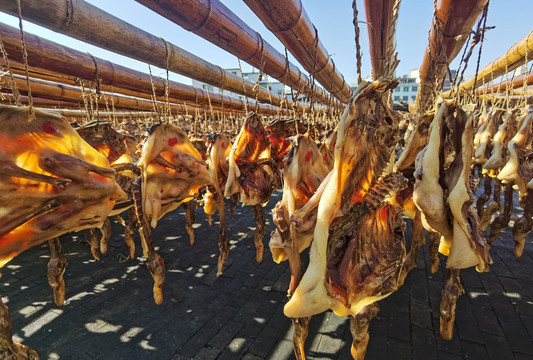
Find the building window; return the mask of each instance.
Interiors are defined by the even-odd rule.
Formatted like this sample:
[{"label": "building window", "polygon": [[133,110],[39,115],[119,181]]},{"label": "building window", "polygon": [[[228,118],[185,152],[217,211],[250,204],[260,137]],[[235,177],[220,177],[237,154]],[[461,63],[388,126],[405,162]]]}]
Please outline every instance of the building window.
[{"label": "building window", "polygon": [[400,96],[394,96],[394,101],[398,101],[400,98]]},{"label": "building window", "polygon": [[400,91],[399,87],[398,87],[394,89],[394,92],[399,92]]},{"label": "building window", "polygon": [[403,96],[403,101],[408,101],[408,96]]},{"label": "building window", "polygon": [[409,91],[409,87],[408,86],[404,86],[403,89],[404,93],[405,92]]},{"label": "building window", "polygon": [[412,101],[413,100],[416,100],[416,96],[411,96]]},{"label": "building window", "polygon": [[412,91],[416,92],[417,91],[417,87],[416,86],[412,86],[411,88],[411,92]]}]

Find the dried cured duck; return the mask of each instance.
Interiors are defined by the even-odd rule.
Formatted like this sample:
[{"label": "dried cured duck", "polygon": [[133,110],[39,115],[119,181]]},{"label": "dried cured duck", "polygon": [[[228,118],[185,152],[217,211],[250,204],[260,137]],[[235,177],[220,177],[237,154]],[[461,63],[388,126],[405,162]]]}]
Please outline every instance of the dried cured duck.
[{"label": "dried cured duck", "polygon": [[224,197],[228,197],[236,193],[240,193],[240,200],[244,203],[252,206],[253,214],[257,224],[254,237],[254,241],[256,248],[256,260],[261,263],[263,254],[263,247],[262,239],[266,231],[266,220],[263,207],[269,200],[273,190],[279,186],[274,172],[275,164],[271,157],[270,142],[259,115],[250,112],[245,120],[240,132],[234,142],[228,158],[229,163],[228,178],[225,186]]},{"label": "dried cured duck", "polygon": [[142,171],[142,175],[134,184],[133,192],[137,217],[140,225],[139,231],[144,253],[147,258],[147,266],[154,280],[154,300],[157,304],[161,304],[163,299],[162,290],[165,274],[164,260],[156,253],[149,225],[155,227],[159,219],[165,214],[177,208],[180,204],[191,200],[197,195],[200,188],[212,183],[204,161],[182,130],[170,124],[160,124],[152,127],[142,149],[139,165]]},{"label": "dried cured duck", "polygon": [[531,146],[533,137],[533,113],[529,113],[518,125],[518,130],[511,140],[509,142],[507,147],[509,154],[509,159],[498,174],[497,178],[504,182],[514,182],[517,186],[521,197],[527,193],[527,185],[533,178],[533,168],[529,167],[529,162],[524,161],[527,156],[528,151],[531,150]]},{"label": "dried cured duck", "polygon": [[384,94],[396,83],[384,81],[362,84],[346,108],[339,124],[337,144],[335,150],[335,166],[320,199],[314,237],[311,247],[310,263],[299,285],[284,309],[285,315],[291,317],[304,317],[313,315],[331,308],[340,316],[355,315],[364,307],[388,295],[397,289],[399,276],[405,257],[405,244],[403,238],[404,223],[400,215],[401,209],[394,205],[383,202],[383,198],[401,187],[394,179],[399,175],[394,174],[380,185],[380,180],[397,140],[397,120],[387,106]]},{"label": "dried cured duck", "polygon": [[413,200],[421,212],[422,221],[426,230],[430,231],[437,232],[443,236],[446,242],[451,242],[452,234],[452,230],[448,220],[444,197],[444,191],[439,181],[441,172],[441,159],[440,154],[442,146],[443,128],[443,122],[448,117],[450,103],[442,103],[437,112],[434,119],[429,128],[429,138],[428,145],[418,154],[417,169],[414,174],[416,180],[413,193]]},{"label": "dried cured duck", "polygon": [[83,140],[70,126],[64,118],[34,109],[0,106],[1,134],[0,155],[0,212],[4,221],[0,228],[0,267],[22,251],[65,233],[99,226],[104,222],[116,203],[128,199],[115,180],[115,171],[111,168],[107,159]]},{"label": "dried cured duck", "polygon": [[149,220],[152,227],[156,226],[159,219],[168,212],[174,210],[183,202],[189,201],[197,195],[200,188],[212,183],[205,163],[184,132],[171,124],[162,124],[153,126],[143,146],[139,166],[142,170],[142,203],[143,215]]},{"label": "dried cured duck", "polygon": [[323,158],[323,161],[328,168],[328,169],[332,169],[334,164],[334,152],[337,139],[337,129],[328,132],[319,147],[321,153]]},{"label": "dried cured duck", "polygon": [[[454,140],[456,155],[454,160],[448,169],[450,176],[448,181],[445,180],[447,186],[450,190],[447,200],[448,205],[453,216],[453,238],[446,265],[450,269],[461,269],[473,266],[479,271],[488,271],[488,265],[491,261],[488,251],[488,245],[481,230],[478,217],[472,205],[474,200],[470,185],[470,170],[472,162],[473,142],[473,135],[472,116],[457,108],[455,119]],[[457,175],[452,172],[459,171]]]},{"label": "dried cured duck", "polygon": [[209,218],[217,211],[219,212],[219,244],[220,253],[217,265],[217,277],[222,273],[223,266],[228,257],[230,248],[230,244],[226,234],[226,215],[224,201],[224,187],[228,177],[229,166],[227,158],[232,147],[231,139],[226,134],[214,134],[209,137],[208,156],[208,167],[209,173],[213,181],[213,185],[207,187],[206,193],[204,195],[204,209]]},{"label": "dried cured duck", "polygon": [[[131,138],[115,130],[110,123],[104,122],[93,122],[81,127],[76,128],[77,133],[90,145],[107,158],[111,166],[116,171],[116,179],[120,186],[128,196],[128,200],[116,205],[109,216],[115,216],[133,206],[132,195],[132,182],[141,174],[135,163],[139,160],[134,151],[135,144]],[[85,236],[91,247],[91,251],[95,259],[99,260],[99,253],[105,254],[107,250],[107,243],[111,233],[111,225],[108,219],[101,226],[101,234],[95,229],[90,229],[85,232]],[[130,251],[130,257],[134,259],[135,249],[135,245],[132,238],[133,226],[136,220],[130,217],[124,233],[124,237]]]},{"label": "dried cured duck", "polygon": [[431,113],[419,117],[418,119],[411,119],[405,135],[405,145],[403,150],[394,165],[394,171],[399,171],[403,172],[409,168],[414,166],[416,158],[419,152],[427,145],[429,136],[429,127],[435,115]]},{"label": "dried cured duck", "polygon": [[[276,205],[273,211],[273,222],[276,228],[271,234],[269,245],[274,261],[278,263],[284,260],[288,260],[291,273],[291,279],[288,291],[290,297],[300,282],[302,272],[300,254],[303,250],[309,247],[313,237],[313,232],[316,222],[316,207],[309,212],[297,225],[289,218],[307,203],[319,187],[329,171],[325,164],[318,148],[308,135],[299,135],[291,138],[293,145],[285,161],[287,165],[282,171],[283,183],[283,197]],[[294,338],[295,343],[293,348],[303,354],[303,344],[305,340],[306,328],[308,322],[307,318],[297,318],[293,320],[296,331]]]},{"label": "dried cured duck", "polygon": [[289,257],[286,250],[299,254],[310,245],[313,235],[312,231],[316,222],[316,208],[307,215],[305,223],[299,222],[297,228],[291,227],[290,217],[309,201],[329,172],[315,143],[306,135],[299,135],[290,139],[293,143],[292,148],[286,159],[287,165],[282,171],[283,181],[283,196],[273,211],[273,221],[276,226],[269,245],[275,262],[279,263]]},{"label": "dried cured duck", "polygon": [[488,160],[483,165],[483,169],[488,170],[493,170],[492,174],[488,173],[494,177],[495,172],[500,169],[505,165],[507,157],[507,146],[512,137],[516,134],[517,128],[516,110],[505,113],[503,116],[503,121],[498,130],[494,136],[492,144],[492,154]]},{"label": "dried cured duck", "polygon": [[[278,162],[282,162],[284,158],[289,152],[291,150],[292,144],[288,137],[296,135],[296,129],[295,131],[294,121],[292,121],[281,119],[276,119],[270,123],[266,126],[266,130],[270,132],[268,136],[270,141],[271,153],[271,158]],[[285,166],[282,164],[277,166],[280,170]]]},{"label": "dried cured duck", "polygon": [[492,148],[492,140],[497,131],[502,121],[502,117],[504,113],[504,111],[500,109],[496,109],[489,117],[486,124],[483,128],[483,131],[479,135],[479,144],[475,151],[474,155],[476,164],[480,164],[482,165],[486,163],[488,157],[490,157]]}]

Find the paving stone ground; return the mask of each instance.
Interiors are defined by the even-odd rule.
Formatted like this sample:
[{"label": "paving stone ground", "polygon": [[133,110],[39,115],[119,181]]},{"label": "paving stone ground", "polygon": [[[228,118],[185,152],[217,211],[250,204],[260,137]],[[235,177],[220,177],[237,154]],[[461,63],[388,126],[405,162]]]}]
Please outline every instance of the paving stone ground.
[{"label": "paving stone ground", "polygon": [[[88,246],[80,234],[62,236],[63,252],[69,262],[65,277],[67,288],[67,301],[63,307],[54,306],[52,291],[47,282],[46,273],[49,252],[46,244],[24,252],[3,268],[0,280],[0,292],[10,311],[17,339],[37,350],[42,359],[267,359],[292,359],[292,324],[283,314],[289,277],[288,265],[273,263],[267,244],[272,228],[270,210],[280,196],[278,192],[267,206],[268,233],[264,240],[265,252],[263,263],[256,263],[253,241],[254,221],[249,207],[237,208],[237,216],[228,222],[228,233],[233,245],[223,275],[216,277],[218,229],[217,215],[209,228],[202,209],[197,209],[196,242],[192,247],[184,230],[184,216],[181,210],[166,215],[153,233],[159,252],[166,262],[166,276],[163,305],[155,305],[152,298],[152,280],[142,258],[139,245],[136,259],[120,262],[127,252],[120,225],[114,224],[108,253],[98,261],[93,260]],[[379,302],[381,310],[371,325],[367,359],[492,359],[533,359],[533,240],[528,237],[523,256],[515,259],[510,231],[506,231],[492,246],[491,252],[494,262],[489,273],[479,274],[472,269],[461,272],[466,293],[458,299],[456,323],[453,340],[444,342],[439,336],[439,300],[445,270],[442,264],[437,274],[430,274],[426,247],[421,253],[418,267],[408,275],[405,285],[395,293]],[[351,337],[347,320],[328,312],[312,317],[306,347],[307,359],[350,359]]]}]

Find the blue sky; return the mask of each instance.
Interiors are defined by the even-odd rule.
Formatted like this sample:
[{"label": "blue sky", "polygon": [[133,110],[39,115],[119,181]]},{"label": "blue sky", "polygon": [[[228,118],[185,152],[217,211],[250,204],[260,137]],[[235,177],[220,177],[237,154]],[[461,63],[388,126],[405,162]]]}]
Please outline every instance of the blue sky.
[{"label": "blue sky", "polygon": [[[161,17],[147,8],[132,0],[89,0],[88,2],[124,20],[165,39],[186,50],[211,62],[226,68],[233,68],[238,66],[236,57],[218,48],[200,37]],[[355,48],[351,1],[337,0],[302,0],[309,17],[318,29],[320,40],[333,58],[337,67],[349,83],[354,83],[356,78]],[[533,0],[491,0],[487,25],[497,27],[487,33],[481,60],[481,67],[502,54],[512,45],[527,35],[533,28],[528,18],[529,14],[533,13]],[[433,7],[433,0],[403,0],[401,4],[397,33],[397,46],[400,62],[397,75],[408,74],[411,69],[419,67],[427,42],[427,35],[431,23]],[[148,72],[147,65],[95,47],[25,22],[25,30],[68,46],[143,72]],[[241,0],[221,0],[224,4],[263,36],[262,37],[282,53],[285,49],[278,39],[267,30],[261,22]],[[370,75],[370,61],[368,53],[368,41],[365,24],[361,24],[361,41],[363,53],[363,77]],[[18,20],[0,12],[0,21],[18,27]],[[191,85],[191,79],[173,73],[170,78]],[[475,69],[475,57],[470,63],[465,75],[473,76]],[[365,20],[362,1],[358,1],[359,20]],[[164,76],[164,71],[160,69],[152,69],[155,75]],[[243,70],[251,70],[250,66],[243,62]],[[457,60],[452,64],[452,68],[457,68]],[[293,62],[303,69],[292,57]]]}]

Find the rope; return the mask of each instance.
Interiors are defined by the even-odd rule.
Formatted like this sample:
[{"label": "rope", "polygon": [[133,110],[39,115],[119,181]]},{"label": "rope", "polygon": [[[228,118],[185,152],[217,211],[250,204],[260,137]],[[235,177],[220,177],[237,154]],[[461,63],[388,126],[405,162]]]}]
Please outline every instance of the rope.
[{"label": "rope", "polygon": [[[486,24],[487,18],[488,8],[490,1],[491,0],[488,0],[484,10],[485,11],[485,15],[482,28],[480,43],[480,45],[478,53],[478,57],[476,66],[476,70],[474,80],[474,85],[473,89],[474,93],[474,99],[475,101],[477,97],[475,89],[476,89],[477,80],[479,71],[482,49],[485,37]],[[485,80],[483,77],[483,84]],[[493,75],[493,72],[490,73]]]},{"label": "rope", "polygon": [[159,123],[161,123],[162,119],[161,120],[162,115],[159,110],[159,107],[157,101],[155,86],[153,80],[153,78],[150,64],[148,64],[149,74],[151,86],[152,90],[151,97],[154,113],[156,113],[157,114],[159,119]]},{"label": "rope", "polygon": [[399,63],[397,57],[398,55],[396,51],[395,38],[397,22],[399,14],[399,8],[402,0],[396,0],[393,6],[393,10],[391,22],[391,28],[389,33],[387,53],[387,66],[384,73],[384,78],[388,78],[392,79],[395,71]]},{"label": "rope", "polygon": [[248,100],[246,88],[244,80],[244,78],[241,63],[240,59],[238,57],[238,62],[243,88],[245,100],[244,104],[245,106],[245,111],[247,115],[248,113]]},{"label": "rope", "polygon": [[33,112],[33,101],[31,91],[30,81],[29,76],[28,61],[28,57],[24,39],[24,34],[22,21],[21,6],[21,1],[17,0],[18,12],[19,22],[19,26],[21,38],[21,42],[23,55],[23,58],[25,70],[27,86],[27,93],[29,104],[30,109],[30,113]]},{"label": "rope", "polygon": [[[95,80],[96,86],[95,84],[96,95],[95,93],[96,103],[95,108],[96,108],[95,112],[95,116],[98,123],[98,118],[99,109],[98,107],[101,94],[100,87],[100,83],[98,67],[96,60],[92,54],[88,52],[88,55],[92,58],[95,68]],[[92,95],[91,97],[91,110],[92,108]]]},{"label": "rope", "polygon": [[352,4],[353,12],[353,23],[355,30],[356,55],[357,67],[357,73],[358,83],[359,85],[362,81],[362,75],[361,71],[362,63],[361,49],[359,35],[360,31],[358,23],[358,13],[356,4],[356,0],[353,0]]},{"label": "rope", "polygon": [[13,95],[14,95],[15,104],[18,106],[22,106],[21,97],[17,86],[15,80],[14,82],[14,78],[7,54],[5,50],[3,42],[0,37],[0,50],[1,50],[4,61],[6,64],[10,77],[10,86],[12,90]]},{"label": "rope", "polygon": [[165,116],[167,117],[167,121],[170,119],[171,115],[171,110],[169,100],[169,69],[170,57],[170,53],[168,49],[168,44],[166,40],[164,38],[160,37],[160,38],[163,42],[165,46],[166,60],[166,72],[165,93]]},{"label": "rope", "polygon": [[522,75],[524,76],[522,90],[522,95],[524,98],[524,102],[523,106],[525,107],[527,104],[527,91],[529,72],[528,64],[529,58],[528,59],[529,53],[529,45],[528,47],[529,41],[529,36],[531,35],[531,31],[527,36],[526,40],[526,44],[524,60],[525,68],[525,73]]},{"label": "rope", "polygon": [[258,113],[259,106],[258,97],[259,92],[260,88],[260,82],[262,79],[264,68],[265,63],[264,58],[264,43],[263,39],[261,35],[258,36],[260,36],[261,44],[261,50],[260,65],[259,72],[256,83],[255,84],[253,88],[255,101],[255,112]]},{"label": "rope", "polygon": [[85,91],[83,80],[79,78],[76,78],[76,81],[80,83],[81,90],[82,96],[83,101],[85,109],[87,116],[87,122],[90,122],[91,118],[88,101],[87,102],[87,97]]},{"label": "rope", "polygon": [[215,116],[214,118],[214,113],[211,101],[210,96],[209,86],[207,86],[207,92],[206,90],[208,101],[209,107],[211,116],[214,123]]}]

